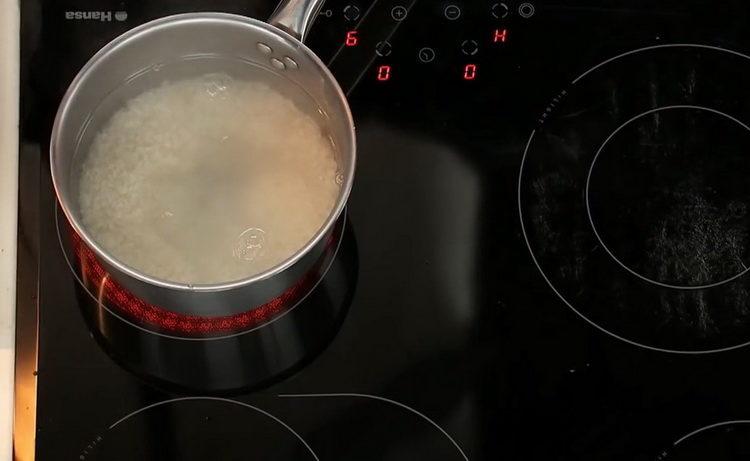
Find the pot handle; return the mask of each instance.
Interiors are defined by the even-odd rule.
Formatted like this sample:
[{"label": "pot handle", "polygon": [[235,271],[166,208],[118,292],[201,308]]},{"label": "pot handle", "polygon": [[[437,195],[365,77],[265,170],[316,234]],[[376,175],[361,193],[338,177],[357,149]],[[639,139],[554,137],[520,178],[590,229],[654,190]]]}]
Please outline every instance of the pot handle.
[{"label": "pot handle", "polygon": [[272,25],[283,30],[303,42],[305,40],[310,28],[317,17],[321,8],[326,0],[282,0],[272,15],[268,22]]}]

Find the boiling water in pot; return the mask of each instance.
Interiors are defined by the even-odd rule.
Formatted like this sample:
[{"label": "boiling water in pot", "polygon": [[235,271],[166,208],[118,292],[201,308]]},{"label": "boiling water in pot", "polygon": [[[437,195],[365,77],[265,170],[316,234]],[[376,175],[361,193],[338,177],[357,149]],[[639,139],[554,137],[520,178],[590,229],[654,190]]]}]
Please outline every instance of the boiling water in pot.
[{"label": "boiling water in pot", "polygon": [[100,246],[118,260],[143,273],[171,282],[206,284],[232,281],[252,276],[283,262],[303,247],[323,225],[334,207],[339,191],[334,148],[316,115],[317,109],[312,99],[305,108],[259,79],[241,79],[223,72],[165,82],[128,100],[97,130],[79,164],[78,195],[82,225]]}]

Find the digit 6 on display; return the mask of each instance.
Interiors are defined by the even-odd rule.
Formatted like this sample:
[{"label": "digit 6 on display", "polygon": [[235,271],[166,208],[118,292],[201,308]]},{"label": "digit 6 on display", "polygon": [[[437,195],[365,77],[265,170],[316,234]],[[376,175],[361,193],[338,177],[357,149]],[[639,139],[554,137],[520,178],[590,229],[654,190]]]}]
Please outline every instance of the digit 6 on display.
[{"label": "digit 6 on display", "polygon": [[345,44],[348,47],[352,47],[357,46],[359,42],[358,31],[356,30],[351,30],[346,33]]}]

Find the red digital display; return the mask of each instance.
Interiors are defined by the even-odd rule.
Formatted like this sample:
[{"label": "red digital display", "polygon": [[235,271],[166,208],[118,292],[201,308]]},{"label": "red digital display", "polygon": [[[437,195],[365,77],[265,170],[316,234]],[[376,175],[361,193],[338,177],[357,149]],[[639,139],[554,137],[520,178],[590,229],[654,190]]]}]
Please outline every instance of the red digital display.
[{"label": "red digital display", "polygon": [[474,80],[477,78],[478,70],[478,66],[475,64],[467,64],[464,68],[463,79],[469,81]]},{"label": "red digital display", "polygon": [[352,47],[357,46],[359,42],[358,31],[356,30],[351,30],[346,33],[345,45],[348,47]]},{"label": "red digital display", "polygon": [[378,67],[377,74],[377,80],[382,82],[390,80],[391,76],[391,66],[389,65],[382,65]]},{"label": "red digital display", "polygon": [[507,29],[495,29],[493,35],[493,43],[504,43],[507,41],[508,33]]}]

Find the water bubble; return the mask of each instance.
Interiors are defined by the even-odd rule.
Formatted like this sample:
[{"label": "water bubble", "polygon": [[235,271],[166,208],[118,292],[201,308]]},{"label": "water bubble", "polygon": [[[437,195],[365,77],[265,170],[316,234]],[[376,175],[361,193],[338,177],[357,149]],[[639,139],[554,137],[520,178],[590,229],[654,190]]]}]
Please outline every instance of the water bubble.
[{"label": "water bubble", "polygon": [[163,66],[163,64],[159,63],[152,65],[152,70],[155,72],[159,72]]},{"label": "water bubble", "polygon": [[217,82],[209,82],[206,86],[206,91],[210,96],[214,97],[226,89],[226,88],[221,85]]},{"label": "water bubble", "polygon": [[242,232],[239,236],[233,250],[233,256],[240,261],[253,261],[263,253],[263,249],[265,242],[265,232],[259,228],[253,228],[251,227]]},{"label": "water bubble", "polygon": [[216,97],[218,96],[225,97],[228,90],[232,82],[232,78],[225,74],[210,74],[205,77],[204,87],[207,94],[212,97]]},{"label": "water bubble", "polygon": [[335,181],[337,185],[341,186],[342,185],[344,181],[344,177],[343,173],[337,173],[335,177]]}]

